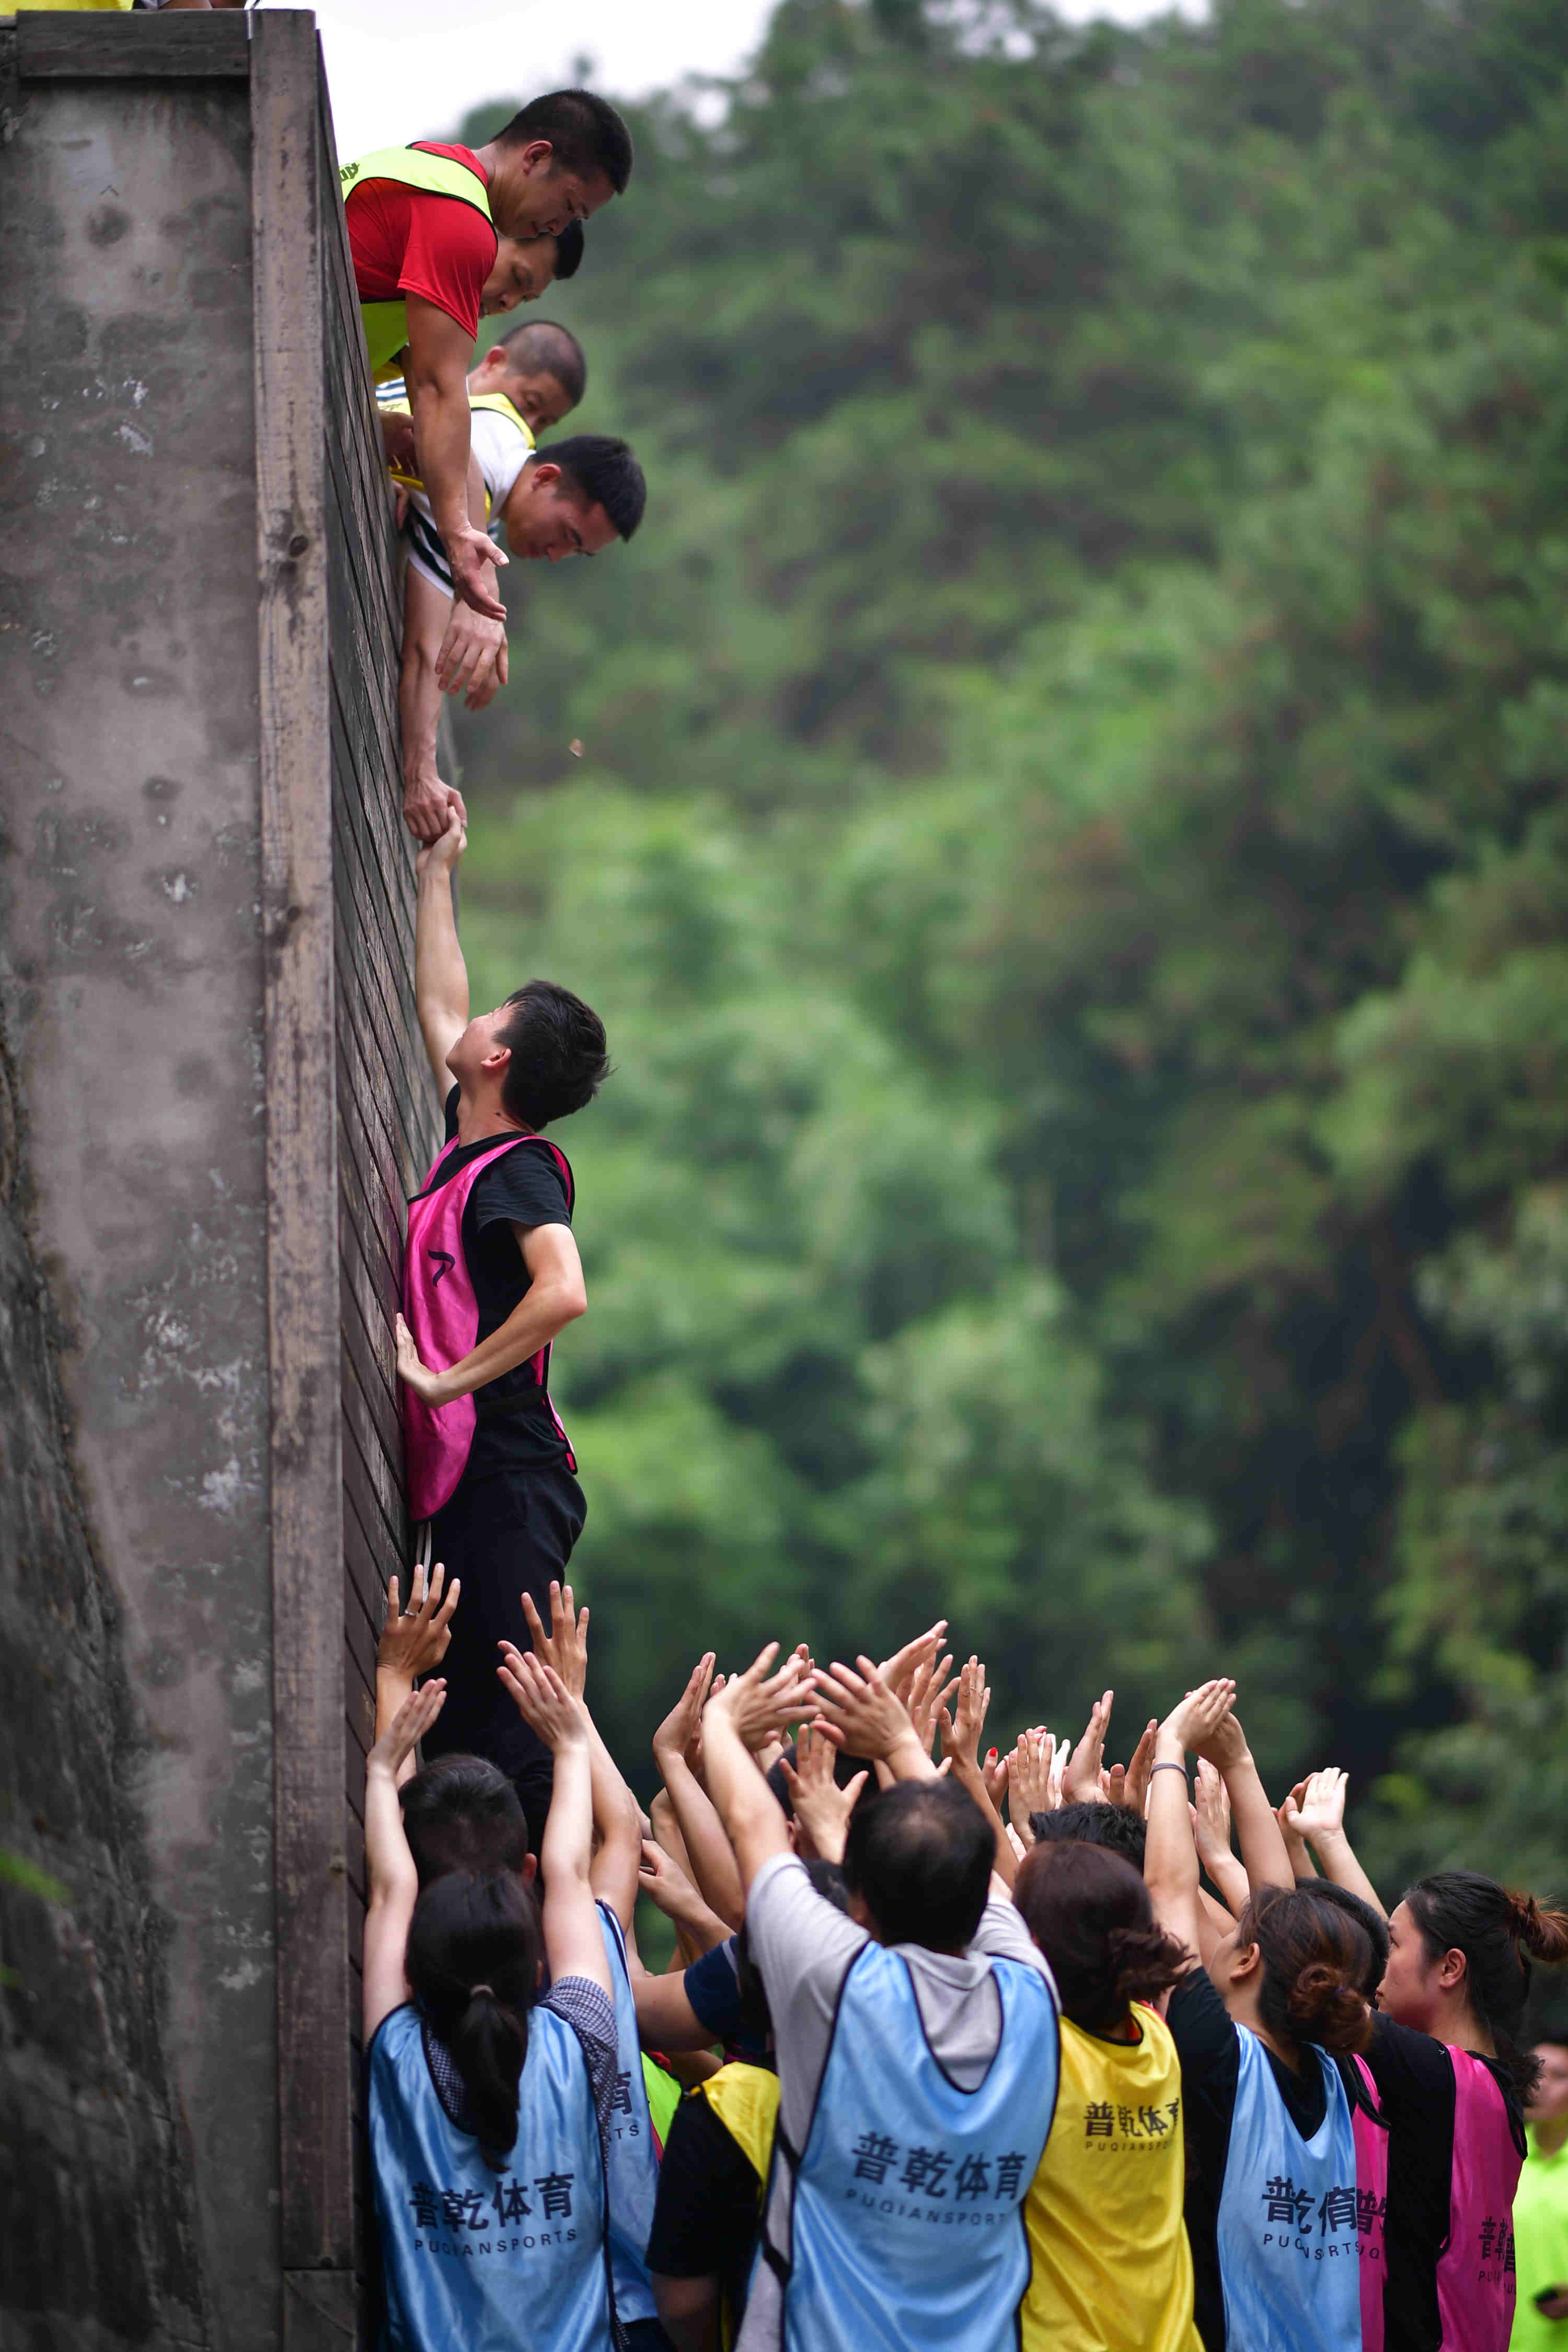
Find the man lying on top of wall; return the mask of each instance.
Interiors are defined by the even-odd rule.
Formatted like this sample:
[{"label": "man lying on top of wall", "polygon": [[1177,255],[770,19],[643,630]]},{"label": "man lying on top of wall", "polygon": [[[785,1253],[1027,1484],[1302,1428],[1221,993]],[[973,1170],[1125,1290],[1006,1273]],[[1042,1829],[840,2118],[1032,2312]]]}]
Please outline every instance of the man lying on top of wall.
[{"label": "man lying on top of wall", "polygon": [[[582,348],[567,329],[541,320],[517,328],[497,343],[467,378],[472,415],[470,512],[480,527],[503,531],[519,560],[556,562],[575,554],[592,555],[635,533],[643,514],[647,492],[641,467],[625,441],[596,436],[575,436],[536,452],[533,435],[560,422],[581,400],[587,378]],[[507,677],[504,643],[496,656],[477,641],[454,652],[446,643],[454,584],[427,492],[416,475],[408,404],[402,384],[393,380],[378,392],[388,463],[408,498],[404,531],[408,548],[400,692],[405,821],[418,840],[439,840],[454,810],[467,823],[461,796],[438,775],[437,740],[443,691],[467,691],[470,708],[481,708]]]},{"label": "man lying on top of wall", "polygon": [[403,373],[410,395],[417,462],[450,572],[455,598],[447,632],[456,646],[471,640],[490,649],[504,639],[505,608],[498,593],[497,569],[507,558],[469,516],[467,495],[470,435],[466,382],[486,291],[503,237],[522,241],[559,236],[625,189],[633,165],[630,135],[616,109],[589,91],[567,90],[534,100],[479,150],[435,142],[380,151],[342,168],[346,221],[373,373]]}]

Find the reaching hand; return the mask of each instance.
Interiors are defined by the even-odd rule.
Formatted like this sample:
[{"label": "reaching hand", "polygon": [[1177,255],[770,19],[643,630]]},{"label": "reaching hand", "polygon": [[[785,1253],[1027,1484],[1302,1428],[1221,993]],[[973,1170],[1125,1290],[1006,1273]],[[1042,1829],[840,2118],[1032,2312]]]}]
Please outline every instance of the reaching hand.
[{"label": "reaching hand", "polygon": [[782,1768],[790,1793],[795,1818],[803,1836],[799,1850],[807,1860],[806,1843],[820,1859],[836,1864],[842,1863],[850,1816],[868,1774],[862,1769],[841,1790],[834,1780],[837,1748],[821,1726],[802,1725],[797,1736],[795,1767],[784,1759]]},{"label": "reaching hand", "polygon": [[638,1886],[667,1916],[679,1919],[703,1906],[698,1891],[676,1861],[655,1840],[645,1838],[642,1843],[642,1857],[638,1871]]},{"label": "reaching hand", "polygon": [[1159,1728],[1157,1719],[1151,1717],[1139,1741],[1126,1772],[1121,1794],[1118,1801],[1142,1818],[1146,1813],[1149,1781]]},{"label": "reaching hand", "polygon": [[447,784],[432,768],[428,773],[405,772],[403,818],[416,840],[425,845],[434,845],[445,833],[454,814],[466,828],[466,807],[459,792]]},{"label": "reaching hand", "polygon": [[701,1710],[715,1670],[715,1653],[706,1652],[692,1670],[681,1697],[655,1731],[652,1744],[655,1759],[660,1763],[662,1776],[668,1780],[668,1762],[679,1758],[694,1772],[700,1754]]},{"label": "reaching hand", "polygon": [[1299,1802],[1294,1790],[1282,1810],[1287,1832],[1293,1832],[1309,1844],[1342,1832],[1348,1785],[1347,1776],[1342,1769],[1330,1767],[1310,1774]]},{"label": "reaching hand", "polygon": [[980,1761],[980,1771],[986,1796],[994,1810],[1000,1814],[1006,1801],[1010,1779],[1010,1754],[1004,1754],[992,1748]]},{"label": "reaching hand", "polygon": [[934,1663],[947,1629],[947,1621],[940,1620],[924,1633],[915,1637],[889,1658],[881,1663],[879,1671],[883,1680],[907,1705],[910,1687],[919,1666]]},{"label": "reaching hand", "polygon": [[578,1747],[587,1748],[587,1725],[580,1703],[573,1698],[554,1668],[505,1643],[499,1676],[526,1721],[557,1759]]},{"label": "reaching hand", "polygon": [[973,1775],[978,1771],[977,1750],[991,1697],[984,1665],[973,1654],[960,1673],[955,1716],[943,1705],[939,1718],[942,1756],[952,1761],[955,1773]]},{"label": "reaching hand", "polygon": [[1213,1763],[1223,1774],[1247,1761],[1248,1750],[1244,1730],[1234,1712],[1235,1686],[1231,1684],[1229,1705],[1193,1739],[1194,1753]]},{"label": "reaching hand", "polygon": [[554,1668],[571,1697],[582,1700],[585,1687],[589,1609],[585,1604],[580,1612],[575,1610],[573,1587],[552,1580],[550,1588],[551,1626],[547,1634],[531,1596],[525,1591],[521,1597],[522,1610],[529,1627],[535,1657]]},{"label": "reaching hand", "polygon": [[460,1580],[454,1580],[443,1601],[444,1564],[434,1564],[427,1587],[423,1562],[414,1567],[408,1612],[401,1612],[399,1580],[395,1574],[389,1580],[385,1619],[377,1649],[376,1670],[411,1682],[429,1673],[444,1657],[450,1641],[450,1622],[461,1591]]},{"label": "reaching hand", "polygon": [[902,1698],[924,1753],[930,1755],[944,1694],[948,1687],[953,1664],[951,1654],[937,1662],[934,1655],[919,1663]]},{"label": "reaching hand", "polygon": [[748,1749],[755,1751],[771,1733],[796,1719],[813,1717],[810,1674],[797,1652],[791,1652],[778,1670],[769,1673],[780,1647],[776,1642],[768,1643],[744,1674],[731,1676],[709,1702],[709,1717],[727,1719]]},{"label": "reaching hand", "polygon": [[895,1750],[908,1741],[920,1746],[920,1735],[909,1711],[889,1688],[873,1662],[863,1656],[857,1660],[858,1672],[837,1661],[829,1671],[814,1670],[818,1717],[828,1738],[855,1755],[889,1762]]},{"label": "reaching hand", "polygon": [[[774,1763],[783,1760],[786,1741],[781,1727],[773,1727],[751,1749],[759,1769],[765,1776]],[[795,1646],[793,1656],[805,1675],[810,1675],[813,1664],[808,1644],[803,1642]],[[716,1681],[715,1695],[722,1685]]]},{"label": "reaching hand", "polygon": [[1214,1877],[1214,1864],[1232,1858],[1230,1799],[1225,1782],[1215,1767],[1205,1759],[1198,1762],[1194,1783],[1194,1806],[1195,1843],[1200,1861]]},{"label": "reaching hand", "polygon": [[1009,1762],[1008,1790],[1009,1820],[1027,1843],[1035,1842],[1029,1816],[1055,1810],[1060,1794],[1052,1790],[1052,1775],[1056,1742],[1045,1726],[1020,1732]]},{"label": "reaching hand", "polygon": [[439,1715],[446,1696],[446,1683],[440,1679],[427,1682],[403,1700],[388,1728],[374,1745],[367,1759],[367,1771],[387,1771],[393,1778]]},{"label": "reaching hand", "polygon": [[1207,1752],[1205,1744],[1215,1727],[1228,1715],[1234,1703],[1235,1682],[1226,1678],[1215,1678],[1187,1693],[1161,1727],[1185,1749]]},{"label": "reaching hand", "polygon": [[1063,1775],[1062,1792],[1064,1803],[1108,1801],[1103,1766],[1104,1743],[1110,1718],[1114,1695],[1109,1688],[1093,1705],[1086,1729],[1073,1750]]},{"label": "reaching hand", "polygon": [[466,693],[467,707],[473,711],[486,707],[508,678],[508,654],[505,620],[485,615],[455,600],[437,660],[437,684],[447,694]]},{"label": "reaching hand", "polygon": [[489,567],[504,567],[510,560],[505,553],[487,534],[470,524],[442,534],[453,582],[455,601],[471,606],[475,612],[504,624],[507,613]]},{"label": "reaching hand", "polygon": [[457,803],[449,809],[445,830],[423,847],[416,858],[416,875],[421,877],[428,870],[453,870],[467,848],[466,816],[460,800],[454,795]]}]

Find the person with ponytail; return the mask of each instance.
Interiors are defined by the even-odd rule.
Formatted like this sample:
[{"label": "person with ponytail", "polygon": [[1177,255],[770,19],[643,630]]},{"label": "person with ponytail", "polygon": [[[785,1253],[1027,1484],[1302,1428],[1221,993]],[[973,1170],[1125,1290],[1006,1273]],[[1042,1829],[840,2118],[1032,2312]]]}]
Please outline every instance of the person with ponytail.
[{"label": "person with ponytail", "polygon": [[[1474,1871],[1439,1872],[1415,1882],[1389,1916],[1390,1948],[1367,2062],[1391,2128],[1386,2317],[1388,2352],[1506,2352],[1517,2302],[1510,2210],[1526,2148],[1522,2107],[1534,2085],[1539,2062],[1521,2045],[1533,1958],[1553,1965],[1568,1958],[1568,1917]],[[1326,1771],[1310,1780],[1294,1819],[1327,1875],[1377,1900],[1343,1831],[1344,1775]]]},{"label": "person with ponytail", "polygon": [[1021,2352],[1198,2352],[1192,2260],[1183,2214],[1184,2160],[1179,2059],[1170,2032],[1151,2004],[1175,1983],[1186,1967],[1184,1948],[1157,1926],[1145,1883],[1129,1860],[1100,1844],[1042,1841],[1025,1857],[1015,1885],[1014,1901],[1054,1976],[1061,2005],[1059,2086],[1051,2130],[1025,2208],[1031,2251],[1031,2279],[1021,2311]]},{"label": "person with ponytail", "polygon": [[389,2352],[447,2352],[465,2343],[500,2352],[609,2352],[614,2329],[602,2128],[616,2095],[616,2032],[605,1946],[589,1878],[592,1817],[589,1737],[583,1711],[551,1664],[513,1651],[500,1669],[502,1683],[553,1759],[553,1791],[542,1844],[542,1907],[515,1870],[450,1870],[421,1889],[398,1808],[397,1772],[444,1703],[445,1683],[431,1680],[404,1702],[367,1759],[365,1838],[369,1895],[363,1938],[363,2011],[373,2184],[384,2268]]},{"label": "person with ponytail", "polygon": [[[1371,1940],[1356,1917],[1295,1884],[1284,1840],[1233,1712],[1234,1683],[1217,1679],[1191,1693],[1160,1727],[1150,1786],[1145,1873],[1155,1920],[1185,1954],[1166,2017],[1180,2062],[1189,2169],[1185,2210],[1194,2266],[1195,2319],[1206,2352],[1383,2352],[1383,2215],[1386,2197],[1387,2138],[1357,2055],[1371,2039]],[[1189,1748],[1216,1766],[1226,1783],[1251,1892],[1234,1927],[1221,1934],[1203,1907],[1184,1771]]]}]

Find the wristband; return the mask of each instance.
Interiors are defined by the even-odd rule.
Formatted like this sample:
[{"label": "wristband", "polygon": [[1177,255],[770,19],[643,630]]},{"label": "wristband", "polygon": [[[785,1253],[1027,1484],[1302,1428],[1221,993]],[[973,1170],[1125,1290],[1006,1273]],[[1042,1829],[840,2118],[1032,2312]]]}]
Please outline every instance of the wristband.
[{"label": "wristband", "polygon": [[1185,1779],[1186,1769],[1185,1763],[1168,1760],[1157,1762],[1151,1767],[1150,1778],[1162,1769],[1178,1770]]}]

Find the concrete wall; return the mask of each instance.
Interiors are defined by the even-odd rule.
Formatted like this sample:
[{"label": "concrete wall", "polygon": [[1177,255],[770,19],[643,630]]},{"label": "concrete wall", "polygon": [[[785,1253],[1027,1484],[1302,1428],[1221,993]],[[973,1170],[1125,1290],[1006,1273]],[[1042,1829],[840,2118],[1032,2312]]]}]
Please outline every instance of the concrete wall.
[{"label": "concrete wall", "polygon": [[[0,1516],[26,1530],[19,1559],[0,1549],[37,1635],[16,1660],[22,1705],[0,1715],[10,1813],[4,1836],[48,1864],[72,1893],[68,1913],[33,1918],[19,2011],[65,2225],[32,2292],[55,2322],[97,2315],[107,2342],[190,2333],[187,2230],[205,2281],[211,2342],[237,2348],[274,2341],[276,2144],[267,1453],[268,1402],[257,755],[248,96],[244,85],[31,84],[0,167],[7,250],[0,352],[0,698],[9,740],[0,795],[0,1008],[20,1119],[13,1280],[25,1286],[24,1246],[44,1279],[26,1341],[37,1353],[52,1331],[59,1421],[30,1428],[37,1468],[7,1444]],[[164,2202],[132,2314],[106,2318],[103,2296],[127,2253],[94,2219],[138,2151]],[[123,2135],[82,2141],[77,2096],[116,2109]],[[94,2024],[81,2043],[68,2028],[73,2010]],[[171,2135],[189,2161],[168,2173]]]},{"label": "concrete wall", "polygon": [[[406,1543],[391,1339],[403,1202],[432,1150],[436,1108],[412,1017],[412,856],[396,815],[395,574],[389,503],[355,312],[312,18],[271,9],[263,17],[69,15],[0,24],[0,1955],[16,1979],[0,1990],[0,2185],[5,2192],[0,2351],[185,2345],[311,2352],[363,2336],[366,2304],[352,2174],[363,1763],[380,1586]],[[52,1874],[63,1901],[5,1878],[6,1852]]]}]

